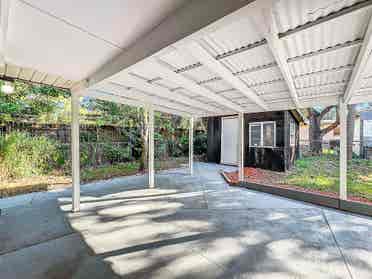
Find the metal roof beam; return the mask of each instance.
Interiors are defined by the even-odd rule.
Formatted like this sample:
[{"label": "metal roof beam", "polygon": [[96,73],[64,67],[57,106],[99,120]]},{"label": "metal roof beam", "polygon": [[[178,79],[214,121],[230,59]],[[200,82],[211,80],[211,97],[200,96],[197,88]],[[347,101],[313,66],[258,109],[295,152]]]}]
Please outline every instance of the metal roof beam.
[{"label": "metal roof beam", "polygon": [[145,65],[155,71],[160,78],[168,79],[179,86],[184,88],[189,91],[203,96],[225,107],[227,107],[237,112],[243,111],[243,108],[227,99],[220,96],[214,92],[204,87],[199,85],[195,82],[185,77],[181,74],[176,73],[166,65],[159,61],[154,60],[150,61],[146,61]]},{"label": "metal roof beam", "polygon": [[260,97],[242,81],[238,78],[211,55],[198,43],[194,42],[186,46],[179,51],[184,51],[188,53],[199,61],[211,71],[220,76],[224,80],[230,84],[236,89],[263,109],[268,111],[268,107],[262,98]]},{"label": "metal roof beam", "polygon": [[349,82],[345,91],[344,98],[345,103],[349,102],[351,98],[360,87],[360,82],[363,77],[364,70],[368,62],[372,48],[372,16],[369,21],[368,26],[366,32],[364,36],[364,41],[361,47]]}]

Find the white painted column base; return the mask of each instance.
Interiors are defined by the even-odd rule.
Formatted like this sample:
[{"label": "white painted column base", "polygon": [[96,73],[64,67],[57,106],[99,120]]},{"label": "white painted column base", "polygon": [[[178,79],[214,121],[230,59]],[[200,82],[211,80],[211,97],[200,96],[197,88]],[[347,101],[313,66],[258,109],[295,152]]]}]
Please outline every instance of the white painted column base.
[{"label": "white painted column base", "polygon": [[347,120],[348,110],[347,105],[342,98],[340,98],[339,105],[340,127],[340,177],[339,194],[339,198],[343,200],[347,200]]},{"label": "white painted column base", "polygon": [[239,138],[238,143],[239,141],[238,148],[238,171],[239,181],[244,181],[244,113],[239,113],[238,121],[239,129],[238,127],[239,134],[238,136]]},{"label": "white painted column base", "polygon": [[148,158],[148,178],[149,188],[153,188],[155,187],[155,183],[154,156],[154,110],[152,106],[151,105],[148,109],[148,118],[149,116],[148,122],[149,128],[148,126],[149,131],[148,136],[149,134],[149,139]]},{"label": "white painted column base", "polygon": [[72,189],[73,187],[72,196],[72,212],[76,212],[80,211],[80,152],[79,143],[80,145],[79,136],[79,121],[80,99],[80,95],[72,93],[71,96],[71,112],[72,116],[71,123],[71,151],[72,173]]},{"label": "white painted column base", "polygon": [[193,175],[194,171],[193,149],[194,143],[193,144],[194,139],[193,135],[194,131],[194,119],[192,116],[189,121],[190,121],[189,126],[189,167],[190,175]]}]

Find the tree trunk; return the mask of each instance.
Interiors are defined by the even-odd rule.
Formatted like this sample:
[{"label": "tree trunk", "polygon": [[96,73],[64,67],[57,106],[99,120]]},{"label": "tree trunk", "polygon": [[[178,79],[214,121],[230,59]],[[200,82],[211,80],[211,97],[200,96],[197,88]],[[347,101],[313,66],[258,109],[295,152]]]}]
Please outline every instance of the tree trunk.
[{"label": "tree trunk", "polygon": [[312,108],[308,108],[309,126],[309,132],[310,150],[313,155],[320,155],[322,152],[322,144],[323,136],[336,128],[339,124],[339,115],[337,110],[336,113],[336,118],[335,122],[326,127],[321,130],[321,122],[324,116],[332,110],[335,106],[329,106],[325,108],[320,112],[319,112]]},{"label": "tree trunk", "polygon": [[147,161],[148,155],[148,111],[144,109],[142,114],[141,133],[141,152],[139,169],[140,171],[144,171],[147,165],[148,159]]},{"label": "tree trunk", "polygon": [[347,126],[347,158],[348,160],[352,159],[353,151],[354,138],[355,120],[356,112],[355,105],[349,105],[348,107]]},{"label": "tree trunk", "polygon": [[320,125],[320,120],[318,115],[314,113],[311,113],[309,117],[309,134],[310,146],[310,150],[313,155],[320,155],[322,151],[322,139]]}]

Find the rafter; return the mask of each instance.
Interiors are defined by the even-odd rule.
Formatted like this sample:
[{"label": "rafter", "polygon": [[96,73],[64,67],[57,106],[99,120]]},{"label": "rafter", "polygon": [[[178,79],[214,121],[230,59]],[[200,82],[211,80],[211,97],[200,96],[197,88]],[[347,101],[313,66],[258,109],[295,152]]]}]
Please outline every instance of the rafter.
[{"label": "rafter", "polygon": [[122,84],[114,82],[109,82],[101,87],[99,86],[95,87],[98,89],[102,89],[103,91],[108,90],[113,93],[117,95],[121,95],[128,98],[135,100],[141,101],[141,100],[149,104],[157,104],[161,103],[163,105],[167,107],[172,108],[178,111],[185,111],[191,114],[199,114],[201,113],[199,109],[196,109],[189,106],[180,104],[163,98],[152,95],[150,92],[146,92],[133,88],[129,87],[125,84]]},{"label": "rafter", "polygon": [[243,111],[243,108],[227,99],[220,96],[214,92],[204,87],[199,85],[195,82],[185,77],[181,74],[176,73],[166,65],[154,59],[153,60],[145,62],[147,67],[151,68],[155,73],[162,78],[171,80],[171,81],[179,86],[184,88],[189,91],[194,93],[199,94],[223,106],[231,109],[236,112]]},{"label": "rafter", "polygon": [[372,50],[372,18],[370,18],[366,32],[364,36],[364,39],[356,61],[355,66],[352,72],[350,80],[348,84],[343,98],[346,104],[348,103],[352,97],[359,88],[360,86],[360,82],[363,77],[363,73],[369,59],[370,54]]},{"label": "rafter", "polygon": [[[149,103],[144,102],[140,102],[136,100],[128,98],[108,92],[100,90],[94,90],[90,89],[87,93],[87,95],[93,98],[95,98],[106,101],[119,103],[131,106],[140,107],[146,107],[150,105]],[[165,106],[157,105],[151,105],[153,106],[155,110],[167,113],[181,116],[186,117],[191,117],[191,114],[183,111],[179,111]]]},{"label": "rafter", "polygon": [[210,31],[236,19],[243,16],[243,12],[237,11],[255,0],[204,0],[202,1],[188,1],[180,8],[162,22],[146,35],[105,64],[93,74],[89,78],[89,84],[93,85],[110,77],[144,59],[165,49],[169,46],[176,43],[182,39],[185,39],[203,36],[208,30]]},{"label": "rafter", "polygon": [[288,87],[291,96],[294,103],[297,108],[299,108],[299,104],[298,95],[295,86],[294,80],[291,74],[285,53],[282,40],[281,42],[277,33],[279,33],[275,18],[273,13],[271,9],[264,11],[265,22],[268,28],[265,36],[268,46],[271,51],[278,66]]},{"label": "rafter", "polygon": [[127,74],[123,77],[123,81],[126,86],[133,87],[146,92],[150,92],[160,96],[159,97],[165,98],[170,100],[175,101],[200,109],[204,111],[215,112],[215,107],[209,105],[201,102],[197,101],[193,98],[188,97],[183,94],[177,93],[177,91],[170,92],[170,90],[158,85],[146,81],[142,79],[137,76],[129,74]]},{"label": "rafter", "polygon": [[184,51],[188,53],[199,61],[211,71],[219,76],[248,98],[265,110],[268,110],[268,107],[262,98],[260,97],[250,88],[241,80],[237,77],[217,60],[211,55],[198,43],[194,42],[186,46],[179,51]]}]

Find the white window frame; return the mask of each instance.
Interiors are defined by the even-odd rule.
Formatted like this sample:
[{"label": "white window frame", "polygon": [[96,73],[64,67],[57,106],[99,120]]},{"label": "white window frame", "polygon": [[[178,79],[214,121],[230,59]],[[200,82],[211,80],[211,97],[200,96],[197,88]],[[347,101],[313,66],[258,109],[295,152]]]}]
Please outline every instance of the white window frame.
[{"label": "white window frame", "polygon": [[371,129],[368,129],[368,126],[372,125],[372,120],[363,120],[363,133],[364,135],[362,136],[366,137],[370,137],[372,136],[372,132]]},{"label": "white window frame", "polygon": [[[296,142],[296,127],[295,122],[291,117],[290,124],[290,129],[289,133],[290,137],[290,146],[295,146]],[[292,141],[292,129],[293,127],[294,138]]]},{"label": "white window frame", "polygon": [[[276,146],[276,121],[264,121],[260,122],[250,122],[249,125],[249,147],[264,148],[275,148]],[[272,146],[264,146],[263,143],[263,128],[264,124],[274,124],[274,145]],[[259,125],[260,127],[260,145],[258,146],[254,146],[251,144],[252,140],[252,135],[251,130],[252,126],[257,126]]]}]

